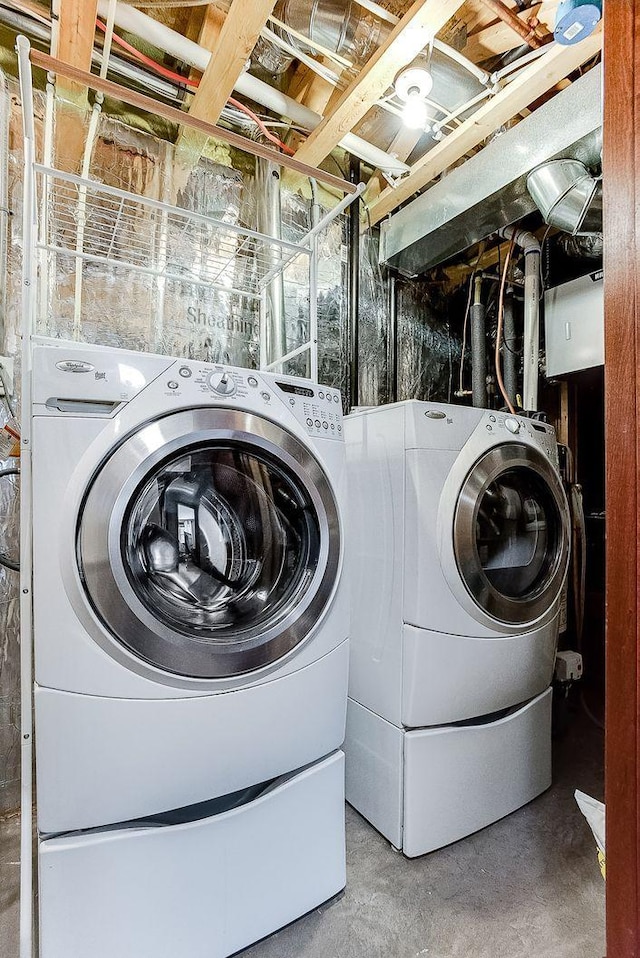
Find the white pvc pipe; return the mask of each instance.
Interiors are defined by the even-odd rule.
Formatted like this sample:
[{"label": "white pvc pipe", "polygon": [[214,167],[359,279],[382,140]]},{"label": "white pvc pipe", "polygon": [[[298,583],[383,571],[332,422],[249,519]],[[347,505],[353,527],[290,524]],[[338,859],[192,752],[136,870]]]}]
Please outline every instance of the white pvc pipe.
[{"label": "white pvc pipe", "polygon": [[24,169],[22,225],[22,302],[21,439],[22,443],[20,501],[20,646],[21,684],[21,814],[19,952],[20,958],[33,958],[33,907],[34,903],[33,848],[33,689],[32,629],[31,456],[31,340],[35,310],[36,266],[34,253],[36,205],[33,158],[35,141],[31,66],[29,62],[29,44],[25,37],[19,35],[17,42],[23,121],[24,153],[23,157]]},{"label": "white pvc pipe", "polygon": [[484,85],[489,85],[491,81],[489,73],[478,66],[455,49],[449,45],[444,43],[436,38],[434,38],[433,43],[434,49],[436,49],[465,69],[469,73],[474,76]]},{"label": "white pvc pipe", "polygon": [[[118,26],[137,36],[142,37],[148,42],[203,72],[209,63],[211,52],[132,6],[117,1],[115,16],[115,21]],[[322,116],[258,79],[245,72],[236,81],[234,88],[237,92],[290,119],[295,125],[312,130],[321,122]],[[339,142],[343,148],[375,167],[397,176],[408,171],[410,166],[350,132]],[[99,0],[98,11],[103,18],[109,14],[109,0]]]},{"label": "white pvc pipe", "polygon": [[543,45],[542,47],[531,50],[519,58],[491,75],[491,82],[495,84],[499,83],[503,78],[523,68],[531,62],[547,52],[547,45]]}]

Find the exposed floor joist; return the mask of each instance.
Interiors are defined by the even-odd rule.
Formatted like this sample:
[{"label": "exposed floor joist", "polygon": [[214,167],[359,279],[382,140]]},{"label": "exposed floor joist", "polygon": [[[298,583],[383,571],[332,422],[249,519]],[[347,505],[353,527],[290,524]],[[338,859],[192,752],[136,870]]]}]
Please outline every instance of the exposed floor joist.
[{"label": "exposed floor joist", "polygon": [[275,5],[275,0],[254,0],[249,4],[239,0],[234,0],[220,30],[208,65],[189,109],[191,115],[212,124],[216,123],[259,37],[260,32],[265,25]]},{"label": "exposed floor joist", "polygon": [[[93,49],[98,0],[58,0],[57,42],[52,54],[61,60],[87,72],[91,69],[91,58]],[[71,81],[63,81],[68,85]]]},{"label": "exposed floor joist", "polygon": [[[213,4],[208,4],[202,17],[200,8],[194,6],[191,21],[195,35],[188,39],[194,39],[201,46],[211,51],[215,49],[218,42],[224,21],[224,14]],[[207,142],[207,138],[202,133],[196,133],[193,129],[182,126],[175,146],[182,152],[189,150],[192,165],[197,162]],[[189,80],[201,82],[202,74],[193,67],[189,75]],[[183,184],[180,177],[176,188],[181,188]]]},{"label": "exposed floor joist", "polygon": [[480,108],[468,119],[414,164],[409,174],[394,188],[386,188],[377,200],[371,204],[370,213],[372,223],[378,222],[427,185],[436,177],[461,158],[470,150],[479,145],[503,124],[600,51],[602,44],[602,33],[599,29],[579,44],[568,46],[552,45],[548,51],[524,69],[520,75]]},{"label": "exposed floor joist", "polygon": [[[52,54],[61,60],[86,72],[90,71],[94,41],[98,0],[58,0],[57,9],[54,5],[54,16],[57,11],[57,23],[52,33]],[[64,77],[56,77],[56,89],[59,95],[55,133],[55,151],[58,164],[74,172],[79,172],[85,147],[86,133],[84,124],[79,121],[79,111],[87,110],[87,89]]]},{"label": "exposed floor joist", "polygon": [[324,159],[346,134],[351,131],[389,87],[400,68],[414,59],[462,5],[463,0],[416,0],[362,70],[342,94],[332,111],[316,128],[296,154],[300,160],[311,165],[318,165]]}]

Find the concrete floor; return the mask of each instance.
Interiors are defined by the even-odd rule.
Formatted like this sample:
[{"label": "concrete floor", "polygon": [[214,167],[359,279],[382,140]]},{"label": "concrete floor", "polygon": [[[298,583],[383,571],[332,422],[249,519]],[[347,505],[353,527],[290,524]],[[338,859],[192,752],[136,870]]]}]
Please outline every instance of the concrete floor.
[{"label": "concrete floor", "polygon": [[[604,884],[599,872],[593,839],[572,797],[575,787],[602,799],[602,734],[578,713],[564,739],[555,748],[553,787],[530,805],[468,839],[419,859],[408,860],[399,854],[353,810],[347,807],[348,883],[345,894],[242,953],[243,958],[464,958],[603,958],[604,952]],[[0,822],[0,958],[17,958],[19,825],[16,817]]]}]

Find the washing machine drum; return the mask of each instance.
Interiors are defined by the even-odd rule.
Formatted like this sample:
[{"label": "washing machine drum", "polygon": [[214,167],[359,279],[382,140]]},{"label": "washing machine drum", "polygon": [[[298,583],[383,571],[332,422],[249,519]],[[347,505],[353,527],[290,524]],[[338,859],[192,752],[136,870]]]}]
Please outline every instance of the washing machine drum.
[{"label": "washing machine drum", "polygon": [[566,574],[569,557],[569,525],[567,500],[558,475],[548,459],[535,448],[519,443],[508,443],[493,448],[477,461],[468,474],[459,495],[454,518],[454,548],[458,571],[468,592],[481,610],[500,622],[522,626],[533,623],[550,609],[559,596]]},{"label": "washing machine drum", "polygon": [[260,417],[231,410],[205,409],[180,412],[149,424],[124,441],[104,463],[91,484],[81,512],[78,539],[78,560],[87,596],[110,634],[139,658],[166,671],[187,676],[210,678],[241,674],[277,661],[308,637],[331,598],[339,569],[340,533],[336,503],[324,470],[306,447],[289,432]]}]

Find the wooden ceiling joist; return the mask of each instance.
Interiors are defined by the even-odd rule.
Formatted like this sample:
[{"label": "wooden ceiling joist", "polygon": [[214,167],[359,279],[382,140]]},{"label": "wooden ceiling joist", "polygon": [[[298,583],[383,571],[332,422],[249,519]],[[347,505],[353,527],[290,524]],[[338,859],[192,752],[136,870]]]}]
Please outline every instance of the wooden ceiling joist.
[{"label": "wooden ceiling joist", "polygon": [[343,93],[333,109],[312,133],[296,154],[301,161],[316,166],[330,153],[343,137],[353,129],[388,88],[401,68],[412,61],[425,47],[462,4],[463,0],[416,0],[358,75]]},{"label": "wooden ceiling joist", "polygon": [[[57,7],[52,8],[57,17],[57,22],[52,33],[52,53],[60,60],[86,72],[90,71],[95,34],[98,0],[58,0]],[[55,80],[57,93],[55,135],[55,153],[57,165],[76,173],[80,172],[86,143],[86,130],[82,120],[82,113],[88,108],[87,89],[62,75]]]},{"label": "wooden ceiling joist", "polygon": [[[58,0],[57,42],[51,54],[65,62],[87,72],[91,70],[91,61],[94,42],[98,0]],[[75,86],[68,80],[63,80],[65,88],[78,91],[83,89]]]},{"label": "wooden ceiling joist", "polygon": [[602,34],[600,28],[579,44],[568,46],[555,45],[524,69],[522,73],[414,164],[408,175],[393,188],[386,188],[370,208],[371,223],[378,222],[411,197],[489,136],[521,110],[551,89],[560,81],[600,51],[602,43]]},{"label": "wooden ceiling joist", "polygon": [[212,124],[216,123],[259,37],[260,32],[265,25],[275,5],[275,0],[252,0],[251,4],[240,0],[233,0],[212,50],[211,58],[189,109],[190,115]]},{"label": "wooden ceiling joist", "polygon": [[188,38],[212,51],[219,37],[224,19],[224,13],[212,3],[205,7],[199,6],[193,7],[191,16],[186,34]]}]

